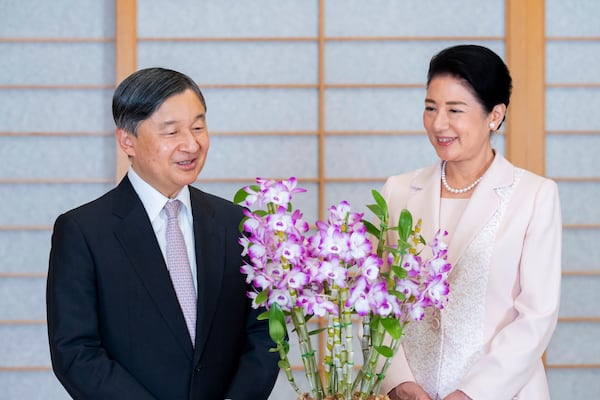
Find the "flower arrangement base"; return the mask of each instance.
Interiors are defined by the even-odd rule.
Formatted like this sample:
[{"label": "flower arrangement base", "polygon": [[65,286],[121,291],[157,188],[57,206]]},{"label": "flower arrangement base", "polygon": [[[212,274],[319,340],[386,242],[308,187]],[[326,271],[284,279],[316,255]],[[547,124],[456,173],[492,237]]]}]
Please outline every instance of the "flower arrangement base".
[{"label": "flower arrangement base", "polygon": [[[365,399],[368,400],[392,400],[386,395],[370,395]],[[326,396],[325,395],[324,400],[343,400],[346,398],[345,397],[341,395],[336,395],[338,396]],[[297,400],[314,400],[314,398],[309,394],[304,394],[300,396],[299,396]],[[358,393],[353,395],[352,400],[360,400]]]}]

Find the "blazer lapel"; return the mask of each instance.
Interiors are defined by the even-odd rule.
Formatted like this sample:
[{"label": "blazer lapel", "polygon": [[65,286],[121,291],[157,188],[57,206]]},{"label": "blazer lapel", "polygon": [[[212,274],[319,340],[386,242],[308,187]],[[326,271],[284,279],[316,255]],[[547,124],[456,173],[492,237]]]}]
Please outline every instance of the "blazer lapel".
[{"label": "blazer lapel", "polygon": [[[424,219],[421,233],[423,237],[429,243],[433,238],[439,226],[440,193],[441,165],[442,164],[438,163],[433,166],[424,169],[418,174],[415,177],[411,183],[411,193],[407,200],[407,207],[411,212],[413,216],[413,225],[420,219]],[[390,221],[396,225],[397,221]]]},{"label": "blazer lapel", "polygon": [[462,215],[457,224],[455,232],[451,233],[451,241],[448,247],[448,260],[452,265],[456,265],[465,250],[474,237],[480,233],[484,227],[489,221],[500,205],[500,199],[497,190],[510,185],[513,181],[513,167],[503,156],[497,153],[492,163],[484,175],[484,177],[475,189]]},{"label": "blazer lapel", "polygon": [[129,258],[132,266],[148,291],[149,295],[183,350],[191,359],[192,347],[184,317],[180,307],[161,251],[153,229],[142,203],[126,177],[119,186],[119,194],[114,206],[114,214],[122,218],[121,224],[116,227],[115,234]]},{"label": "blazer lapel", "polygon": [[218,300],[221,294],[225,257],[225,228],[216,220],[215,211],[207,201],[202,192],[190,186],[190,193],[194,225],[195,248],[196,252],[198,298],[197,303],[197,318],[194,363],[198,362],[209,335],[212,320],[217,308]]}]

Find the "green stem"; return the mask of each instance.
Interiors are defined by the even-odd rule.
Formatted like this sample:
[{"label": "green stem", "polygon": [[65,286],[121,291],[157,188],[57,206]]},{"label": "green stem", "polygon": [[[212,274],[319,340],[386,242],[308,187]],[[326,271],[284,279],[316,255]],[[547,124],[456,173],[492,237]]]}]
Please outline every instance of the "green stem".
[{"label": "green stem", "polygon": [[[386,358],[385,362],[379,374],[377,374],[377,378],[374,389],[375,393],[379,392],[381,385],[389,367],[391,363],[393,357],[389,358]],[[392,349],[395,356],[396,355],[402,341],[393,339],[390,345]]]},{"label": "green stem", "polygon": [[288,355],[282,343],[277,343],[277,348],[281,361],[280,366],[283,365],[283,369],[285,373],[287,379],[293,389],[298,395],[302,395],[302,392],[295,382],[295,381],[289,360]]},{"label": "green stem", "polygon": [[340,292],[339,310],[342,312],[343,332],[345,332],[343,374],[344,378],[343,385],[343,393],[345,394],[346,400],[351,400],[352,396],[352,383],[354,359],[353,342],[353,327],[352,323],[351,310],[346,307],[346,303],[348,298],[349,292],[348,288],[342,288]]},{"label": "green stem", "polygon": [[342,311],[340,307],[339,291],[337,286],[333,286],[331,293],[332,298],[338,305],[339,314],[333,316],[333,357],[334,377],[334,381],[332,385],[332,394],[337,394],[343,391],[343,387],[344,381],[342,371],[342,367],[344,362],[343,357],[343,347],[341,342],[342,330],[340,318],[340,315]]},{"label": "green stem", "polygon": [[302,308],[294,307],[291,313],[293,323],[297,333],[300,350],[305,370],[306,376],[310,385],[315,400],[323,400],[323,389],[317,366],[315,359],[315,351],[313,350],[308,331],[302,311]]},{"label": "green stem", "polygon": [[387,221],[382,221],[380,225],[379,235],[377,239],[378,240],[378,244],[376,252],[378,257],[382,257],[384,250],[385,243],[386,239],[387,225]]},{"label": "green stem", "polygon": [[334,319],[332,314],[328,315],[327,330],[326,345],[324,361],[325,381],[325,391],[326,395],[332,395],[335,387],[334,381],[333,360],[333,353],[334,329]]},{"label": "green stem", "polygon": [[363,365],[368,358],[370,346],[371,337],[370,320],[370,315],[365,315],[362,321],[363,335],[361,339],[361,347],[363,358]]},{"label": "green stem", "polygon": [[363,364],[361,378],[359,382],[355,382],[360,384],[360,396],[366,396],[373,393],[376,377],[375,371],[379,355],[379,354],[375,348],[382,345],[385,333],[385,329],[381,323],[377,323],[377,330],[373,333],[372,344],[368,358],[365,364]]}]

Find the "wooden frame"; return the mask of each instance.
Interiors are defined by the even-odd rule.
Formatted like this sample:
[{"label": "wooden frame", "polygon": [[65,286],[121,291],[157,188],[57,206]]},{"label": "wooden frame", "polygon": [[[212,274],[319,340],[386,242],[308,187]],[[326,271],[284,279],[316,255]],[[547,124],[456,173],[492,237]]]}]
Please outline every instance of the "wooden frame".
[{"label": "wooden frame", "polygon": [[507,158],[516,165],[541,175],[545,174],[545,33],[544,29],[545,13],[545,0],[506,0],[506,57],[513,79],[513,92],[506,122],[507,126],[506,154]]},{"label": "wooden frame", "polygon": [[[115,63],[117,84],[137,69],[137,0],[115,0]],[[116,154],[116,182],[119,182],[126,172],[129,166],[129,162],[127,156],[120,149],[118,143],[115,144]]]}]

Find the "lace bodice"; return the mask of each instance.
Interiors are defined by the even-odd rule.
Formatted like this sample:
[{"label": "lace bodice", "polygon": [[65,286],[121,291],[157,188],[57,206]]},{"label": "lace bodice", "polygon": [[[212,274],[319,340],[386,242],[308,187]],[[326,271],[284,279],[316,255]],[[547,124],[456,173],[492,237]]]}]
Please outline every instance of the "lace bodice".
[{"label": "lace bodice", "polygon": [[403,341],[404,350],[415,379],[433,399],[441,399],[457,389],[461,379],[474,364],[480,356],[484,346],[483,339],[489,271],[497,232],[504,215],[511,196],[523,171],[518,169],[513,186],[497,190],[501,200],[500,205],[486,225],[474,238],[454,266],[449,278],[450,290],[448,303],[443,310],[426,314],[423,321],[407,324]]}]

